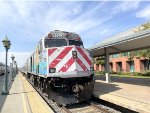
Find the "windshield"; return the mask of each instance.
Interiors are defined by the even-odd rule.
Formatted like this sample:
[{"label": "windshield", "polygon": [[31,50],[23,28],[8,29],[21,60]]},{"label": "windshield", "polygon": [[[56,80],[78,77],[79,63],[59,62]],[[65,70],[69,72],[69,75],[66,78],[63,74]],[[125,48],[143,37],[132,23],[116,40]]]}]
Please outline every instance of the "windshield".
[{"label": "windshield", "polygon": [[83,46],[83,43],[81,41],[75,40],[69,40],[69,45],[74,45],[79,46]]},{"label": "windshield", "polygon": [[45,39],[45,46],[46,48],[55,47],[67,46],[67,41],[64,39]]}]

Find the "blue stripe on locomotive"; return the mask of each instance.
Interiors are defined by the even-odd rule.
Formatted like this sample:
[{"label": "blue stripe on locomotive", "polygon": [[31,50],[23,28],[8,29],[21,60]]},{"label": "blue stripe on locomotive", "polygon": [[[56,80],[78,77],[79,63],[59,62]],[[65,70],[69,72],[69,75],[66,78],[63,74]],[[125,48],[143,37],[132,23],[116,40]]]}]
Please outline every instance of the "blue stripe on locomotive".
[{"label": "blue stripe on locomotive", "polygon": [[[40,56],[39,54],[39,57],[38,64],[35,63],[36,59],[35,56],[33,60],[35,62],[32,64],[32,68],[30,66],[31,63],[29,62],[31,62],[29,58],[28,62],[29,64],[28,70],[29,69],[28,71],[34,73],[36,73],[42,75],[47,75],[47,64],[46,60],[43,59],[46,59],[46,52],[42,52]],[[33,70],[30,71],[31,68]],[[34,55],[35,55],[35,54],[34,53]]]},{"label": "blue stripe on locomotive", "polygon": [[35,63],[32,67],[32,72],[35,73],[36,73],[36,67]]},{"label": "blue stripe on locomotive", "polygon": [[39,74],[44,75],[48,74],[47,73],[47,62],[43,61],[45,62],[39,62]]}]

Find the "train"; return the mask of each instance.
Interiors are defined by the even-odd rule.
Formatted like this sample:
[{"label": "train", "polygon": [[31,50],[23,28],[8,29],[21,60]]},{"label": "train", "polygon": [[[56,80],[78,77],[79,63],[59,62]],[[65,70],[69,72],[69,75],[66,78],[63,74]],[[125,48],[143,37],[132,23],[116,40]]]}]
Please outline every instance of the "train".
[{"label": "train", "polygon": [[[3,76],[5,73],[5,64],[0,62],[0,76]],[[11,67],[7,66],[8,74],[10,72],[10,68]]]},{"label": "train", "polygon": [[90,99],[93,92],[94,82],[94,69],[92,61],[92,57],[90,53],[87,49],[84,48],[83,42],[80,36],[77,34],[73,32],[62,31],[58,30],[55,30],[48,33],[45,36],[44,35],[36,46],[33,52],[29,58],[26,61],[21,71],[32,84],[36,87],[41,90],[41,92],[46,94],[49,99],[53,100],[59,104],[64,106],[85,101]]}]

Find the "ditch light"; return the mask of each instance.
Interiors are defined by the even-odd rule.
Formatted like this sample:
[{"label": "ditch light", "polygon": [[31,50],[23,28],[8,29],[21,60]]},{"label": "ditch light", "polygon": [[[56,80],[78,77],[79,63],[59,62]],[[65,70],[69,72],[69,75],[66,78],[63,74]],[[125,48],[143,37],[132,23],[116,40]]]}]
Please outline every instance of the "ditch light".
[{"label": "ditch light", "polygon": [[56,72],[56,68],[50,68],[49,71],[49,73],[55,73]]}]

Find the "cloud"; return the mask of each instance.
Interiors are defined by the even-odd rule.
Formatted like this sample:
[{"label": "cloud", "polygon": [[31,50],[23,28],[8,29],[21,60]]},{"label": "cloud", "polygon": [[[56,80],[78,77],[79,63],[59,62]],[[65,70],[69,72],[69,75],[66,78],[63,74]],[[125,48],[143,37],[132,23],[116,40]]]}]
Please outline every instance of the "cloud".
[{"label": "cloud", "polygon": [[[45,25],[49,25],[48,27],[52,29],[52,30],[57,29],[69,31],[80,33],[92,28],[103,22],[107,20],[107,17],[105,17],[105,20],[100,18],[100,17],[96,19],[94,16],[103,3],[99,2],[93,9],[92,4],[90,8],[86,8],[86,10],[83,9],[84,5],[83,3],[76,3],[72,2],[74,3],[68,5],[68,4],[62,6],[62,5],[55,6],[56,9],[53,9],[49,10],[46,16],[45,23]],[[50,23],[51,22],[53,23]]]},{"label": "cloud", "polygon": [[[27,59],[27,57],[28,59],[31,54],[31,52],[8,52],[8,64],[9,66],[12,61],[11,59],[12,53],[15,57],[15,61],[17,62],[18,67],[22,67],[23,65]],[[0,62],[5,63],[5,52],[0,52]]]},{"label": "cloud", "polygon": [[[63,2],[59,1],[55,2],[45,1],[38,1],[38,2],[26,0],[24,1],[12,1],[0,2],[0,37],[5,37],[6,33],[7,34],[12,43],[11,50],[14,51],[29,51],[33,50],[35,46],[43,35],[53,30],[59,30],[75,32],[82,35],[82,39],[86,48],[92,45],[92,40],[94,44],[107,36],[112,34],[116,28],[113,26],[118,22],[117,18],[120,21],[124,19],[123,17],[119,17],[118,14],[122,14],[128,11],[137,10],[139,6],[140,1],[129,2],[131,1],[115,2],[103,2],[99,1],[95,2],[79,2],[71,1]],[[25,61],[25,60],[30,52],[14,52],[14,56],[16,53],[16,59],[21,67]],[[4,54],[0,53],[0,58],[3,57],[2,61],[4,61]],[[21,55],[26,56],[20,61]],[[0,50],[1,52],[1,47]]]},{"label": "cloud", "polygon": [[[17,39],[26,41],[26,40],[30,41],[34,40],[39,41],[41,37],[42,36],[48,32],[52,30],[58,29],[59,30],[63,30],[80,33],[84,32],[93,28],[105,22],[111,18],[111,15],[108,14],[104,16],[106,17],[102,17],[102,11],[99,11],[101,8],[105,3],[106,2],[90,2],[86,7],[86,3],[82,2],[47,2],[49,1],[41,2],[20,2],[17,1],[13,2],[2,2],[1,1],[0,6],[2,6],[0,13],[0,23],[9,23],[9,24],[11,28],[9,29],[18,30],[14,32],[11,31],[12,34],[16,33],[18,36],[16,37],[22,37],[21,39],[19,38],[15,38]],[[7,29],[5,24],[1,24],[1,27]],[[97,16],[97,18],[94,17]]]},{"label": "cloud", "polygon": [[147,5],[147,6],[140,10],[136,13],[136,17],[147,19],[150,19],[150,5]]},{"label": "cloud", "polygon": [[114,8],[113,13],[115,14],[121,12],[123,12],[131,10],[136,10],[138,7],[140,3],[140,1],[122,1],[124,2],[120,2],[120,4],[115,7]]},{"label": "cloud", "polygon": [[[15,38],[9,40],[12,40],[12,45],[19,45],[22,47],[16,47],[16,49],[21,48],[22,48],[22,51],[26,51],[24,49],[28,48],[32,49],[27,51],[30,51],[34,49],[33,46],[29,45],[29,42],[33,42],[37,41],[38,42],[43,35],[50,31],[55,29],[74,32],[80,34],[97,26],[108,20],[111,17],[108,15],[104,17],[98,16],[97,15],[103,15],[99,9],[106,3],[104,2],[90,2],[90,5],[87,5],[87,3],[81,2],[47,2],[49,1],[41,2],[19,2],[17,1],[13,2],[8,1],[10,2],[0,2],[0,8],[1,6],[0,15],[0,29],[1,29],[8,34],[8,37],[13,37]],[[31,52],[9,52],[8,59],[8,64],[9,62],[10,64],[11,60],[10,58],[13,53],[15,55],[19,66],[22,66],[27,58]],[[1,51],[0,55],[1,61],[4,62],[5,60],[5,53]],[[96,18],[95,19],[95,14],[98,17]],[[86,40],[87,37],[82,40]],[[15,49],[12,51],[16,51]]]}]

